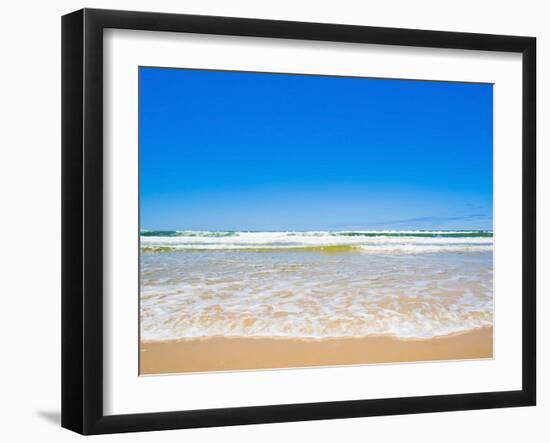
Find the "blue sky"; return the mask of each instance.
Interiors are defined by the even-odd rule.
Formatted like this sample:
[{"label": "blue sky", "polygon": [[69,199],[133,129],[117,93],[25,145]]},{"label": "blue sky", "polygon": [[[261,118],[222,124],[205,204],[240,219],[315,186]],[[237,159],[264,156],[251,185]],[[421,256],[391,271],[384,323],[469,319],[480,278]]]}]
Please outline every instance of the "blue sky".
[{"label": "blue sky", "polygon": [[362,229],[492,229],[493,179],[493,85],[458,83],[171,69],[141,67],[140,72],[140,213],[142,229],[237,230],[339,230]]}]

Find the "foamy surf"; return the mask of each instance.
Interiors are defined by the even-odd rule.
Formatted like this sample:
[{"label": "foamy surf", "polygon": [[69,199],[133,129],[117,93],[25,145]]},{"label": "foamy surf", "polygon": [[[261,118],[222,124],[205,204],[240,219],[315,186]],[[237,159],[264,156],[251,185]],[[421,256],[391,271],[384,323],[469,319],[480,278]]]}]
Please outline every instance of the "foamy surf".
[{"label": "foamy surf", "polygon": [[[493,321],[493,290],[492,237],[485,231],[457,232],[453,237],[437,231],[409,231],[428,235],[346,235],[326,232],[302,233],[228,232],[225,236],[204,234],[161,236],[141,236],[142,247],[176,248],[158,253],[143,253],[141,257],[141,340],[156,341],[217,337],[271,337],[317,340],[321,339],[386,335],[404,339],[435,337],[490,326]],[[487,235],[474,236],[479,232]]]},{"label": "foamy surf", "polygon": [[155,252],[241,250],[253,252],[271,252],[284,249],[307,252],[327,252],[402,253],[491,251],[493,247],[493,237],[491,231],[339,231],[335,232],[323,231],[295,232],[246,232],[226,231],[218,232],[196,231],[142,231],[140,237],[141,251],[148,253]]}]

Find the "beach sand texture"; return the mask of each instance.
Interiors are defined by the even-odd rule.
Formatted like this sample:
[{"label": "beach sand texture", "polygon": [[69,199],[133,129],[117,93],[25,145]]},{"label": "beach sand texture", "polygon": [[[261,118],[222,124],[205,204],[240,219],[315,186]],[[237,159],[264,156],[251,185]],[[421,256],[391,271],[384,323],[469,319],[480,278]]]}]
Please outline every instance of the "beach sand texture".
[{"label": "beach sand texture", "polygon": [[429,339],[415,340],[404,340],[386,336],[372,337],[317,340],[248,338],[213,338],[175,341],[142,343],[140,349],[140,371],[142,375],[211,371],[226,371],[277,368],[292,368],[320,366],[356,365],[367,364],[493,358],[493,327],[485,327],[477,330]]}]

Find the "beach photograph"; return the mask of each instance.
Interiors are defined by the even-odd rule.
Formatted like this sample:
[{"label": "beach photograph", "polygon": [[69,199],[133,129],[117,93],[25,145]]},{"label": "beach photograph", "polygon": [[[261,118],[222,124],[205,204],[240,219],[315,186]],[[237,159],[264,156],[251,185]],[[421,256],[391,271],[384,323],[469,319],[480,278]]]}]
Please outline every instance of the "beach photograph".
[{"label": "beach photograph", "polygon": [[463,360],[493,359],[494,296],[493,289],[493,84],[196,69],[141,66],[139,70],[139,255],[139,369],[142,376],[222,371],[235,371]]}]

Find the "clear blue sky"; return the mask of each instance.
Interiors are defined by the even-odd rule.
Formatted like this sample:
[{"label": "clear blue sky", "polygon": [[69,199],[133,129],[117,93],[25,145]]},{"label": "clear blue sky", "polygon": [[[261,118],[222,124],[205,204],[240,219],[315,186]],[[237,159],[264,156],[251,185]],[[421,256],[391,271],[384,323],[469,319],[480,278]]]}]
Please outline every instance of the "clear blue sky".
[{"label": "clear blue sky", "polygon": [[493,86],[486,84],[476,84],[233,72],[155,68],[140,68],[140,205],[141,229],[208,230],[338,230],[361,229],[492,229],[493,175]]}]

